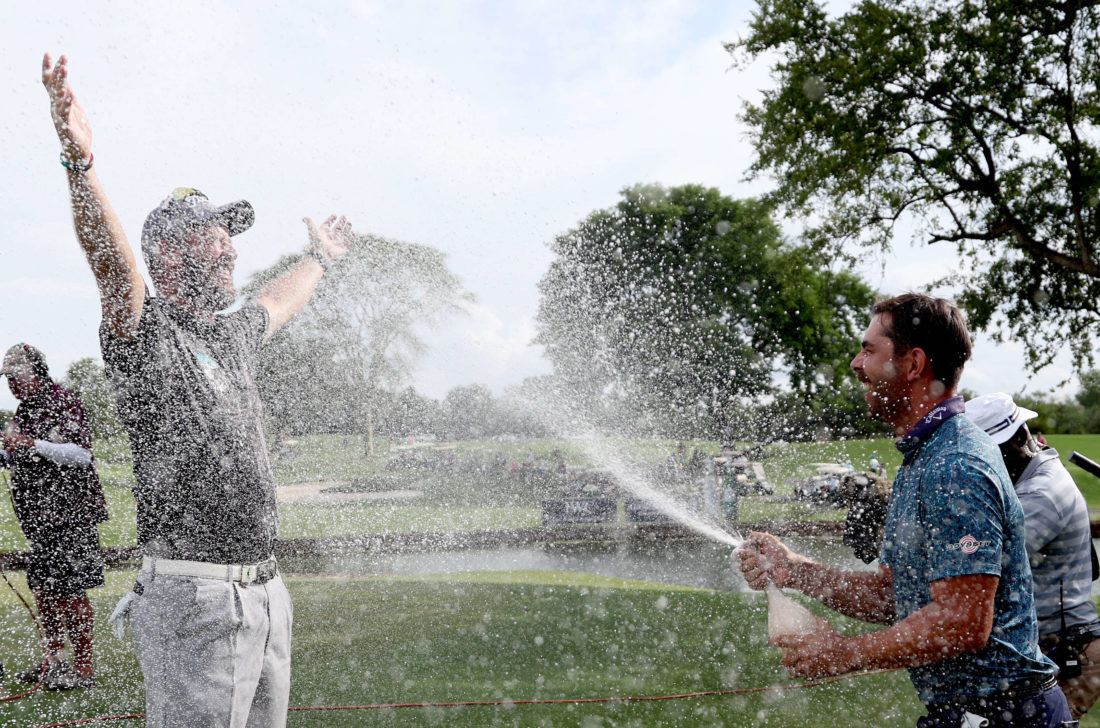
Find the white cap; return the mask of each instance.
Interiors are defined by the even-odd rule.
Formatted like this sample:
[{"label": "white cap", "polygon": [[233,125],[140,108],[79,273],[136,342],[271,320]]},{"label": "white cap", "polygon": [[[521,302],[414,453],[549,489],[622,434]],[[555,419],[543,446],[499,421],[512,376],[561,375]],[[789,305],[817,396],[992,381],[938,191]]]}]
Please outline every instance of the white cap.
[{"label": "white cap", "polygon": [[994,443],[1000,445],[1012,438],[1024,422],[1038,416],[1036,412],[1017,406],[1009,395],[1004,393],[994,393],[973,398],[965,403],[965,415],[986,432],[993,439]]}]

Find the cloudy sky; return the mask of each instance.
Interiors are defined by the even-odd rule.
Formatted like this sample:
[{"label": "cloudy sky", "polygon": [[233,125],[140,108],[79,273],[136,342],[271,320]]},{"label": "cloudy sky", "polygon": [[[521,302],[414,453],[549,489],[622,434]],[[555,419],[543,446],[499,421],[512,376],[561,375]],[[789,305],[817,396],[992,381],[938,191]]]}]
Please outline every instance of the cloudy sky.
[{"label": "cloudy sky", "polygon": [[[410,379],[421,392],[441,398],[452,386],[480,381],[496,391],[550,369],[533,340],[538,282],[552,259],[546,243],[596,209],[615,204],[620,189],[636,183],[706,184],[736,197],[760,194],[768,182],[743,180],[751,152],[736,116],[741,104],[769,82],[765,68],[734,69],[722,45],[743,33],[754,4],[740,0],[547,0],[516,2],[268,2],[111,3],[108,10],[77,2],[19,3],[6,8],[0,125],[3,132],[0,265],[0,345],[26,341],[42,347],[57,374],[76,358],[97,355],[98,299],[72,230],[66,187],[40,75],[42,52],[69,55],[73,87],[92,119],[96,169],[133,242],[148,211],[175,186],[196,186],[218,203],[245,197],[257,208],[255,228],[238,239],[237,281],[306,242],[302,216],[348,215],[360,231],[435,246],[478,299],[470,314],[431,334],[432,352]],[[1071,375],[1065,361],[1029,380],[1020,372],[1020,350],[980,341],[962,385],[978,391],[1047,389]],[[913,250],[904,240],[886,261],[869,261],[862,272],[880,290],[893,292],[927,283],[953,262],[948,250]],[[0,407],[15,405],[5,390]]]}]

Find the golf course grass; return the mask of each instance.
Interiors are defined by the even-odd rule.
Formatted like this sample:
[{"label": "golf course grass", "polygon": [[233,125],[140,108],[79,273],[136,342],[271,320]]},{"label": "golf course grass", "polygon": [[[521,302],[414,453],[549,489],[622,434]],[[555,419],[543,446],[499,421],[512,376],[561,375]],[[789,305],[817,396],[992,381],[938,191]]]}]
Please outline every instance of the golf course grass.
[{"label": "golf course grass", "polygon": [[[741,690],[793,684],[778,665],[778,652],[767,647],[763,596],[694,589],[560,572],[494,572],[409,578],[292,577],[287,580],[295,601],[294,666],[291,705],[299,708],[433,702],[504,701],[502,705],[291,711],[289,726],[737,726],[911,726],[921,709],[904,672],[857,677],[826,686],[647,701],[523,705],[512,701],[664,696],[707,691]],[[97,657],[101,688],[70,693],[41,693],[0,705],[0,726],[36,726],[94,716],[143,712],[140,674],[128,641],[119,641],[106,629],[106,615],[132,582],[133,572],[110,573],[108,585],[91,593],[97,613]],[[0,597],[0,646],[9,670],[30,663],[36,642],[27,616],[8,589]],[[847,620],[833,619],[843,629],[859,629]],[[143,725],[141,720],[125,720],[106,725]],[[10,693],[20,688],[8,678],[4,688]]]},{"label": "golf course grass", "polygon": [[[387,470],[386,464],[393,451],[381,444],[374,458],[366,455],[360,437],[311,436],[296,442],[295,457],[274,461],[278,485],[327,481],[340,490],[345,482],[384,481],[394,490],[406,489],[422,491],[422,497],[411,500],[284,504],[280,506],[281,538],[286,539],[349,536],[368,534],[493,530],[533,527],[541,524],[541,499],[547,494],[537,486],[513,477],[492,477],[462,473],[427,473]],[[843,519],[844,512],[781,499],[791,492],[791,479],[811,474],[813,462],[850,462],[859,469],[866,466],[873,452],[893,474],[901,459],[891,440],[853,440],[815,443],[791,443],[771,446],[763,466],[779,497],[743,497],[739,519],[749,522]],[[559,449],[571,465],[598,467],[592,456],[602,450],[617,452],[644,466],[659,463],[676,449],[676,441],[626,439],[602,441],[597,449],[570,441],[532,441],[524,443],[466,442],[453,445],[459,452],[504,453],[511,459],[522,461],[530,452],[544,458]],[[101,456],[97,464],[112,518],[100,527],[102,546],[133,546],[136,542],[131,465],[115,442],[96,444]],[[1100,462],[1100,435],[1052,435],[1047,438],[1065,460],[1074,449]],[[6,498],[0,498],[0,551],[21,551],[27,546]],[[1074,465],[1067,465],[1093,510],[1100,510],[1100,480]],[[718,443],[689,443],[691,448],[717,453]],[[0,489],[6,487],[6,472],[0,471]]]},{"label": "golf course grass", "polygon": [[[295,601],[294,670],[291,705],[300,708],[434,702],[501,701],[500,705],[291,711],[289,726],[814,726],[846,728],[912,726],[922,710],[904,672],[855,677],[824,686],[775,689],[792,683],[778,665],[778,652],[767,647],[763,596],[698,589],[564,572],[512,571],[387,577],[288,575],[287,582]],[[422,491],[422,497],[408,500],[281,504],[282,539],[409,532],[502,530],[540,525],[542,492],[518,479],[387,471],[387,448],[368,458],[358,438],[306,437],[296,444],[296,455],[275,463],[279,485],[309,482],[352,483],[366,479]],[[96,655],[101,688],[70,693],[40,692],[22,700],[0,703],[0,727],[48,725],[93,716],[143,712],[141,679],[129,640],[118,640],[107,630],[106,617],[133,584],[133,570],[110,570],[105,586],[90,593],[97,614]],[[806,474],[815,462],[849,461],[862,468],[874,452],[893,473],[901,460],[891,440],[791,444],[774,448],[764,466],[780,497],[743,497],[742,521],[840,518],[844,513],[781,500],[791,478]],[[3,690],[8,695],[21,689],[10,675],[35,660],[37,641],[28,615],[7,585],[0,584],[0,660],[8,670]],[[104,547],[135,544],[131,464],[123,457],[101,457],[98,465],[112,517],[100,530]],[[461,443],[457,448],[493,452],[498,447],[520,461],[531,451],[543,457],[559,447],[570,464],[592,467],[591,450],[568,442],[546,441],[517,444]],[[644,464],[658,463],[676,448],[675,441],[626,441],[602,443]],[[1065,459],[1073,449],[1100,461],[1100,435],[1047,437]],[[0,499],[0,552],[27,547],[6,499]],[[516,701],[655,697],[712,691],[739,692],[665,700],[523,704]],[[1069,466],[1092,508],[1100,508],[1100,480]],[[843,632],[866,628],[813,605]],[[1100,715],[1084,717],[1082,727],[1100,728]],[[22,572],[7,575],[26,596]],[[717,443],[694,443],[690,446],[716,452]],[[97,725],[143,725],[139,719]]]}]

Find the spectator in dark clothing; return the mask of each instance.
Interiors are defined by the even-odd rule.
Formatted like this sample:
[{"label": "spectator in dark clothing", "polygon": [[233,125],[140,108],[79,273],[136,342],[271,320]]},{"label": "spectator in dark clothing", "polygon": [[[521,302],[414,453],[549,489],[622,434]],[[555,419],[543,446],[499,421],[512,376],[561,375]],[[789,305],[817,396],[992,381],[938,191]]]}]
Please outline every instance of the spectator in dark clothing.
[{"label": "spectator in dark clothing", "polygon": [[[103,562],[99,549],[98,524],[107,520],[108,515],[101,486],[92,461],[91,434],[80,399],[51,380],[43,353],[28,344],[11,346],[4,357],[0,375],[6,375],[11,392],[20,402],[14,417],[12,430],[3,436],[4,456],[12,471],[12,501],[17,518],[31,547],[26,577],[36,600],[43,635],[43,663],[17,673],[18,678],[29,683],[41,681],[49,689],[87,688],[96,685],[93,667],[93,611],[85,590],[103,585]],[[66,631],[72,648],[72,665],[63,659]]]}]

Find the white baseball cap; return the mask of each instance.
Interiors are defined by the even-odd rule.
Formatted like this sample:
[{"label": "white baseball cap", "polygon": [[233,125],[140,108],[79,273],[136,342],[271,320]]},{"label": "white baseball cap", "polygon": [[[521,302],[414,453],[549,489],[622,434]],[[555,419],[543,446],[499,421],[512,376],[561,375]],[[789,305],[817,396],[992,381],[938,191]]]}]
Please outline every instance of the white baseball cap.
[{"label": "white baseball cap", "polygon": [[1003,444],[1013,437],[1023,423],[1038,416],[1036,412],[1018,406],[1007,393],[994,393],[973,398],[965,403],[965,415],[989,434],[995,444]]}]

